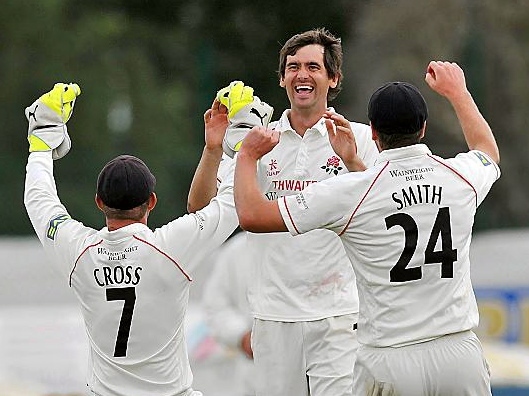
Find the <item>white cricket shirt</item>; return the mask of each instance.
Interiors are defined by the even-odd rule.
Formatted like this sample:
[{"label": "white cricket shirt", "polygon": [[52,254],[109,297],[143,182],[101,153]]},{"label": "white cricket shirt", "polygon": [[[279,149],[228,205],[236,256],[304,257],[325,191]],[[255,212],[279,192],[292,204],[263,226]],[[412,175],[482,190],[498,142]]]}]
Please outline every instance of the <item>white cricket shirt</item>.
[{"label": "white cricket shirt", "polygon": [[53,162],[50,152],[29,154],[25,190],[25,204],[33,226],[44,248],[66,281],[72,288],[79,302],[89,341],[88,387],[96,394],[106,396],[177,395],[191,388],[192,376],[188,360],[184,332],[184,318],[188,302],[191,273],[204,256],[218,246],[233,232],[238,222],[234,207],[232,182],[221,185],[218,196],[206,207],[195,214],[185,215],[153,231],[139,222],[113,231],[92,229],[71,218],[58,198],[53,177]]},{"label": "white cricket shirt", "polygon": [[[354,275],[350,262],[338,237],[327,230],[316,230],[296,238],[286,232],[267,234],[248,234],[248,240],[253,256],[254,274],[249,290],[249,300],[254,316],[260,319],[291,322],[316,320],[339,315],[358,312],[358,300]],[[258,162],[258,182],[266,198],[272,200],[285,196],[295,195],[311,184],[349,172],[331,147],[323,118],[301,137],[290,126],[288,115],[290,110],[286,110],[278,121],[268,126],[281,132],[279,144]],[[373,164],[378,152],[372,139],[370,127],[364,124],[351,123],[355,135],[359,155],[367,166]]]},{"label": "white cricket shirt", "polygon": [[482,152],[475,151],[459,154],[455,158],[445,159],[432,155],[427,145],[417,144],[412,146],[382,151],[375,166],[363,172],[351,173],[312,186],[295,196],[290,196],[278,201],[281,213],[290,232],[295,235],[317,228],[330,229],[340,236],[356,272],[360,304],[358,335],[360,343],[377,347],[406,345],[473,328],[478,324],[478,310],[470,279],[469,247],[476,209],[500,175],[499,167]]}]

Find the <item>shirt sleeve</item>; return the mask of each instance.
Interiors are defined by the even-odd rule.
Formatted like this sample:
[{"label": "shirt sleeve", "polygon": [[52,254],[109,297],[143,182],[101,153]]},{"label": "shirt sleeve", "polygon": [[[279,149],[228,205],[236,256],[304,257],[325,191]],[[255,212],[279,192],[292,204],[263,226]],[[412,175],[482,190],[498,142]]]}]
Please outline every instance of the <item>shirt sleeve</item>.
[{"label": "shirt sleeve", "polygon": [[499,179],[501,174],[499,166],[485,153],[477,150],[473,150],[468,152],[458,154],[456,157],[446,160],[449,165],[453,167],[467,180],[468,180],[475,190],[477,195],[477,205],[479,206],[483,201],[490,190],[494,182]]},{"label": "shirt sleeve", "polygon": [[73,265],[78,247],[87,236],[96,231],[71,218],[67,210],[58,197],[57,190],[53,174],[53,161],[51,152],[36,152],[30,154],[27,161],[24,195],[24,203],[32,225],[46,253],[51,257],[53,265],[66,279],[69,275],[70,270]]},{"label": "shirt sleeve", "polygon": [[155,230],[155,232],[172,254],[174,254],[188,271],[193,271],[200,262],[213,250],[221,245],[232,233],[238,225],[238,219],[234,204],[233,189],[233,181],[235,161],[231,161],[227,176],[220,185],[217,194],[206,207],[194,213],[184,215]]},{"label": "shirt sleeve", "polygon": [[316,229],[329,229],[339,234],[347,223],[353,208],[360,199],[361,185],[357,188],[349,188],[348,184],[362,177],[365,172],[352,172],[312,184],[296,195],[284,196],[278,200],[278,206],[286,226],[292,235],[298,235]]}]

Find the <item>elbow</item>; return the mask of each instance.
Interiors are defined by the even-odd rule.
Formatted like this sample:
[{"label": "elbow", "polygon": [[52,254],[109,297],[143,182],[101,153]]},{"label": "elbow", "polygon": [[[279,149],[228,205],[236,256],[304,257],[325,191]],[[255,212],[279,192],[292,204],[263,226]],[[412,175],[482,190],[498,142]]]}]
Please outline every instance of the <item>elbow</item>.
[{"label": "elbow", "polygon": [[474,147],[469,147],[469,148],[474,150],[478,150],[486,154],[491,160],[497,164],[501,163],[500,162],[500,155],[498,146],[493,142],[488,144],[477,145]]},{"label": "elbow", "polygon": [[493,161],[497,164],[501,163],[500,162],[500,155],[498,147],[496,146],[488,151],[487,153],[491,159]]},{"label": "elbow", "polygon": [[501,163],[500,162],[500,155],[499,148],[494,138],[490,144],[489,143],[489,148],[488,153],[492,160],[497,164]]},{"label": "elbow", "polygon": [[500,163],[500,159],[499,155],[497,156],[492,158],[492,159],[498,166]]},{"label": "elbow", "polygon": [[187,207],[187,212],[189,213],[193,213],[197,211],[198,210],[196,206],[194,206],[189,200],[187,203],[186,209]]},{"label": "elbow", "polygon": [[249,211],[241,210],[237,209],[237,213],[239,222],[239,227],[245,231],[254,232],[261,232],[261,225],[258,218],[255,216],[253,211]]},{"label": "elbow", "polygon": [[240,211],[238,210],[237,212],[239,223],[240,228],[246,231],[253,232],[255,232],[255,225],[254,221],[251,216],[248,215],[243,212],[245,211]]},{"label": "elbow", "polygon": [[189,197],[187,201],[186,208],[188,213],[194,213],[202,209],[207,206],[210,202],[201,202],[197,200],[189,199]]},{"label": "elbow", "polygon": [[500,154],[498,149],[496,152],[496,153],[495,157],[492,158],[496,163],[497,164],[499,165],[500,163]]}]

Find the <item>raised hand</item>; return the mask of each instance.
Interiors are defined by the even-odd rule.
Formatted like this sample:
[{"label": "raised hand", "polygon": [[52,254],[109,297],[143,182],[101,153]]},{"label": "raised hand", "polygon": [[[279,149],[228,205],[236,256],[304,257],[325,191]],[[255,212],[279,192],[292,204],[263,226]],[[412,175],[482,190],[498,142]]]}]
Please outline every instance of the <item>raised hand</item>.
[{"label": "raised hand", "polygon": [[253,88],[247,86],[241,81],[234,81],[228,86],[218,91],[217,98],[220,103],[227,107],[228,111],[228,126],[223,141],[223,149],[226,154],[232,158],[239,150],[243,140],[251,128],[255,126],[260,126],[267,127],[271,119],[273,112],[273,108],[265,102],[261,101],[254,93]]},{"label": "raised hand", "polygon": [[221,148],[225,133],[228,126],[228,122],[227,107],[221,104],[221,103],[216,97],[210,109],[207,110],[204,115],[205,135],[205,139],[206,147],[212,149]]},{"label": "raised hand", "polygon": [[71,117],[76,99],[81,92],[80,87],[76,84],[56,83],[51,91],[44,94],[31,105],[25,109],[25,114],[28,121],[28,139],[30,152],[51,151],[53,159],[58,159],[67,154],[71,147],[71,141],[67,131],[66,123]]},{"label": "raised hand", "polygon": [[326,111],[323,116],[325,120],[325,124],[327,129],[330,143],[334,151],[342,160],[349,171],[359,171],[367,169],[357,153],[357,147],[355,137],[349,121],[342,115],[331,111]]}]

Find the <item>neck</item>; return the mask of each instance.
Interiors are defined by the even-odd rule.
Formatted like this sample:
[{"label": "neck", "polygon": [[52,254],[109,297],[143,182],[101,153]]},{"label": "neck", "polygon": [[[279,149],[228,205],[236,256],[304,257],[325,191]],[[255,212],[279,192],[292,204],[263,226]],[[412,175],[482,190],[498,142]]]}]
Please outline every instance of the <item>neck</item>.
[{"label": "neck", "polygon": [[312,127],[321,119],[326,108],[321,111],[315,112],[312,110],[306,109],[291,109],[289,116],[289,120],[292,127],[300,136],[304,136],[305,131]]},{"label": "neck", "polygon": [[146,222],[129,219],[110,219],[106,218],[106,224],[109,231],[114,231],[123,227],[133,224],[137,223],[146,224]]}]

